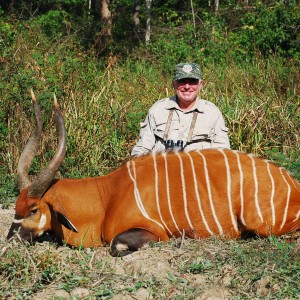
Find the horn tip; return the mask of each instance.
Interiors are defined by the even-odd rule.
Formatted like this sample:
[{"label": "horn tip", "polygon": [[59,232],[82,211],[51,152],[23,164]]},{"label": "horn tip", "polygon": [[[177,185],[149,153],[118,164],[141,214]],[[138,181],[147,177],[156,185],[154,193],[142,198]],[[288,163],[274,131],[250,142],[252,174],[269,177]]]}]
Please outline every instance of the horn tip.
[{"label": "horn tip", "polygon": [[36,98],[32,88],[30,90],[32,101],[34,104],[36,102]]},{"label": "horn tip", "polygon": [[53,105],[54,109],[58,109],[59,107],[57,99],[55,93],[54,94],[54,101]]}]

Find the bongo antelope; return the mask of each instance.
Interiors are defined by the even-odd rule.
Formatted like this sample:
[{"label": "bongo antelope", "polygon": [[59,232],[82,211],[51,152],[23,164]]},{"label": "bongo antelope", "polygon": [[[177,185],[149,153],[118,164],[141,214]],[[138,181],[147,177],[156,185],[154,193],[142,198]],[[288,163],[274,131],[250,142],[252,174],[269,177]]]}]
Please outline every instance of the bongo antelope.
[{"label": "bongo antelope", "polygon": [[109,243],[112,256],[124,255],[137,250],[149,241],[166,241],[171,237],[185,236],[197,239],[213,236],[223,236],[229,238],[238,238],[249,232],[265,237],[271,235],[277,236],[300,230],[300,184],[283,168],[277,166],[271,162],[242,152],[222,149],[214,149],[183,153],[163,153],[134,158],[106,176],[77,179],[54,179],[55,174],[64,158],[66,150],[66,132],[62,116],[56,100],[54,102],[55,119],[58,135],[58,149],[50,163],[37,177],[32,183],[29,179],[28,172],[37,150],[42,130],[42,122],[40,106],[32,93],[36,122],[36,128],[22,152],[17,169],[20,194],[16,203],[15,216],[7,237],[9,240],[17,230],[24,240],[34,240],[49,230],[59,239],[72,246],[97,247]]}]

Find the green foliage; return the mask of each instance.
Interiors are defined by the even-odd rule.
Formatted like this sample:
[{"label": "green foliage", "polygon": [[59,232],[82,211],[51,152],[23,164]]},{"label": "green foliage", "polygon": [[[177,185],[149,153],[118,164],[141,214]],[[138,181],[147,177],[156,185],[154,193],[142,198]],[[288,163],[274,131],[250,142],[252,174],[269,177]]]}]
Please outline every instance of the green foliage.
[{"label": "green foliage", "polygon": [[230,35],[231,42],[236,43],[237,47],[244,52],[247,52],[247,56],[255,55],[258,52],[266,57],[274,54],[291,57],[298,59],[300,50],[298,28],[296,24],[299,24],[300,20],[300,16],[298,12],[299,6],[295,1],[289,1],[287,5],[280,1],[276,5],[269,7],[262,4],[259,5],[256,10],[247,13],[245,17],[241,20],[244,25],[236,32],[232,32]]},{"label": "green foliage", "polygon": [[0,46],[3,50],[5,47],[9,47],[14,41],[15,33],[12,25],[8,23],[5,19],[0,19]]},{"label": "green foliage", "polygon": [[212,268],[212,264],[210,260],[208,260],[201,258],[199,260],[199,258],[196,260],[192,260],[189,265],[185,266],[184,267],[184,272],[194,274],[200,274],[207,271]]},{"label": "green foliage", "polygon": [[52,37],[58,38],[64,35],[66,35],[67,31],[67,26],[69,22],[67,13],[65,11],[57,10],[51,10],[44,14],[38,19],[38,22],[41,27],[44,31],[47,36]]},{"label": "green foliage", "polygon": [[300,151],[299,149],[294,152],[290,153],[290,158],[286,155],[275,148],[274,148],[267,152],[269,158],[276,162],[277,164],[286,168],[293,174],[295,178],[297,178],[300,182]]}]

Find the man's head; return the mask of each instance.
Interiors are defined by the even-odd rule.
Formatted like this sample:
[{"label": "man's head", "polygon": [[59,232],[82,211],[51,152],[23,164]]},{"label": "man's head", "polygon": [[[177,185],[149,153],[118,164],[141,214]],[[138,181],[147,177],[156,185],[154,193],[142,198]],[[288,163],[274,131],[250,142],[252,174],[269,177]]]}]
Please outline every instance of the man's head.
[{"label": "man's head", "polygon": [[182,63],[176,65],[174,73],[173,86],[176,92],[178,102],[179,106],[183,109],[188,109],[192,107],[197,97],[197,95],[202,85],[201,77],[201,73],[199,65],[192,63]]}]

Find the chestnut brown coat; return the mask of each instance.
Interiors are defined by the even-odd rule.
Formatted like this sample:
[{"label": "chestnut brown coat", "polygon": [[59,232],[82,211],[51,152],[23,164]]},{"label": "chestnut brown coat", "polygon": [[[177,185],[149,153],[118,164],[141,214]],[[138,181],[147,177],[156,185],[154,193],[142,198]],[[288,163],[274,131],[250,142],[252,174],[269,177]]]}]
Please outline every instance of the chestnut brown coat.
[{"label": "chestnut brown coat", "polygon": [[[9,239],[17,229],[22,238],[29,240],[35,239],[47,231],[53,232],[57,238],[72,246],[97,247],[107,243],[111,245],[110,251],[112,255],[123,255],[136,250],[149,241],[165,241],[172,237],[187,236],[191,238],[205,238],[216,234],[230,238],[238,238],[249,232],[262,236],[279,235],[300,230],[300,184],[283,168],[253,155],[225,149],[213,149],[183,153],[165,153],[135,158],[129,161],[113,172],[105,176],[77,179],[53,179],[56,171],[64,158],[66,138],[62,117],[56,102],[54,106],[59,139],[58,150],[51,162],[32,184],[28,178],[28,170],[37,148],[36,141],[25,147],[20,160],[18,171],[20,182],[20,195],[16,204],[16,215],[8,235]],[[31,140],[39,140],[41,129],[40,109],[33,95],[36,113],[37,127]]]}]

